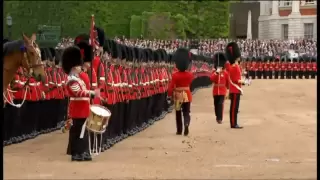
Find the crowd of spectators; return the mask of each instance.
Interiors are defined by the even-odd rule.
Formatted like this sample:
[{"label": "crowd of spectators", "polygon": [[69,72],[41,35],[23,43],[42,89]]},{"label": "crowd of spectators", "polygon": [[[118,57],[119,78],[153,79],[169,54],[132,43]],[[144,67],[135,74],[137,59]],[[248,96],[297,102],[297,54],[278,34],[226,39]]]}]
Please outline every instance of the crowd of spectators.
[{"label": "crowd of spectators", "polygon": [[[163,40],[157,39],[149,40],[141,38],[137,39],[128,39],[124,37],[116,37],[115,40],[119,43],[131,46],[143,48],[160,49],[165,49],[169,53],[173,53],[177,48],[182,47],[191,48],[197,49],[199,54],[209,56],[213,56],[214,53],[223,51],[226,46],[228,42],[235,41],[237,42],[240,48],[243,57],[272,56],[281,55],[289,50],[293,50],[300,55],[304,55],[317,56],[317,41],[315,40],[300,39],[294,40],[260,40],[240,39],[236,40],[219,38],[220,39],[212,39],[190,40],[183,40],[179,39],[171,40]],[[74,39],[70,38],[63,38],[61,42],[58,44],[58,48],[63,48],[69,46],[73,44]],[[197,45],[194,47],[195,43]]]}]

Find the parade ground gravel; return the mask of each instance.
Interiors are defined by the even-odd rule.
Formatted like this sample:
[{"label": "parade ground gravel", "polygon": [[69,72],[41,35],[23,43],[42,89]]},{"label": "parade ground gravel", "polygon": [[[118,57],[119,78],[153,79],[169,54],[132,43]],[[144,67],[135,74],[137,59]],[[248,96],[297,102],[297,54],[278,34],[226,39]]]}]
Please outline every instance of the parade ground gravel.
[{"label": "parade ground gravel", "polygon": [[105,152],[94,158],[93,162],[71,162],[70,157],[66,155],[67,135],[58,131],[29,140],[20,144],[12,145],[4,148],[4,179],[278,179],[282,178],[301,179],[316,179],[316,120],[317,116],[316,107],[316,80],[292,80],[254,80],[252,85],[244,88],[244,93],[241,97],[239,119],[239,124],[245,127],[241,130],[229,129],[229,111],[230,101],[226,102],[224,110],[224,119],[223,124],[217,124],[214,116],[212,92],[212,88],[200,89],[193,97],[190,132],[188,137],[175,135],[175,126],[174,113],[168,114],[164,119],[157,122],[146,130],[124,140]]}]

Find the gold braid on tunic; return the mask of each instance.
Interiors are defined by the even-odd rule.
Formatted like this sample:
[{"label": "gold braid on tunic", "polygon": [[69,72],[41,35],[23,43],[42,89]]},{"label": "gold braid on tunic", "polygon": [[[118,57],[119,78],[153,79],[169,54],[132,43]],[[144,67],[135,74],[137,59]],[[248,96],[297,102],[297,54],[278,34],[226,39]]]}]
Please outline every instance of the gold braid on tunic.
[{"label": "gold braid on tunic", "polygon": [[175,88],[173,93],[175,109],[176,111],[180,111],[181,109],[181,105],[185,102],[189,102],[189,100],[188,96],[186,92],[187,91],[189,90],[189,87],[177,87],[179,88]]}]

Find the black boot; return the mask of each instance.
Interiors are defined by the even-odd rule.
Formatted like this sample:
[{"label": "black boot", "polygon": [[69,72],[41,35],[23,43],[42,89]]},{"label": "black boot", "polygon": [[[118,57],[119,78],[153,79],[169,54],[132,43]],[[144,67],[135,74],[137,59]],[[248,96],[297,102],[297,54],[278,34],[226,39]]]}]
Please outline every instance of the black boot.
[{"label": "black boot", "polygon": [[92,158],[90,154],[88,153],[83,153],[82,156],[83,161],[92,161]]},{"label": "black boot", "polygon": [[184,132],[184,136],[188,136],[189,132],[189,126],[185,126]]},{"label": "black boot", "polygon": [[182,135],[182,129],[177,129],[176,135]]},{"label": "black boot", "polygon": [[83,157],[81,155],[75,154],[77,155],[72,155],[71,157],[71,161],[83,161]]},{"label": "black boot", "polygon": [[235,126],[230,128],[236,129],[240,129],[244,128],[238,125]]}]

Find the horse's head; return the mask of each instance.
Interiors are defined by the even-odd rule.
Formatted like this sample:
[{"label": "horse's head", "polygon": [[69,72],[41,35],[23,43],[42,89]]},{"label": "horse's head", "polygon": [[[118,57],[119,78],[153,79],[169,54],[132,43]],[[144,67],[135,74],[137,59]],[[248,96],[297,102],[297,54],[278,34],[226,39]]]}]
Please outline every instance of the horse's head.
[{"label": "horse's head", "polygon": [[30,38],[28,37],[23,33],[22,35],[25,46],[26,53],[22,63],[23,67],[25,67],[30,72],[31,68],[33,70],[33,74],[36,80],[39,81],[45,82],[46,78],[44,67],[41,58],[41,52],[39,47],[36,43],[36,36],[35,32]]}]

